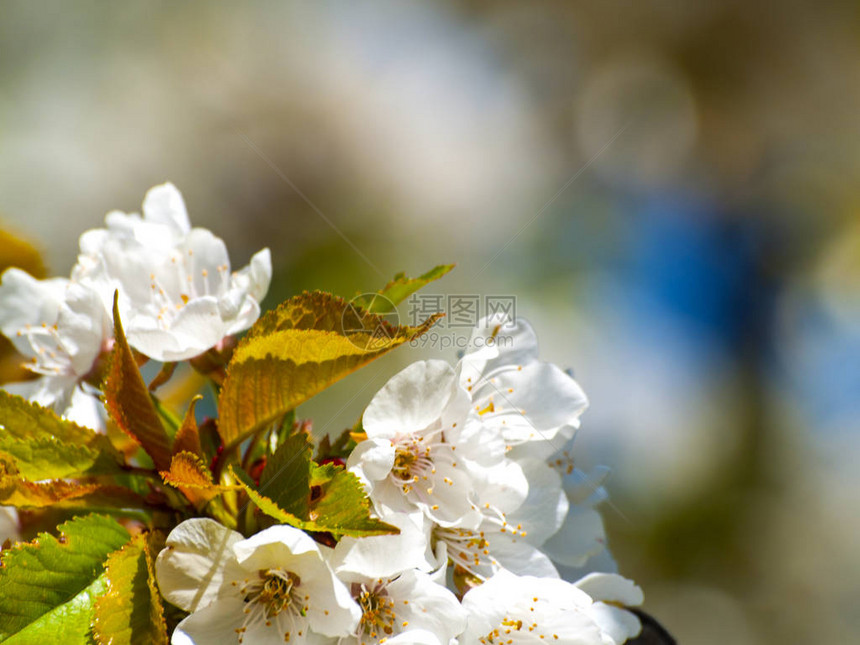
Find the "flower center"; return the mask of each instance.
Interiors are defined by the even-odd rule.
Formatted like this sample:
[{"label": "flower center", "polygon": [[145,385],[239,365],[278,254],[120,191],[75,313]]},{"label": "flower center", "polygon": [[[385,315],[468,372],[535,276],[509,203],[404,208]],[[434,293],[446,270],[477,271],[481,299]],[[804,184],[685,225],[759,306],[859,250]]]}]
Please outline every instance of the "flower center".
[{"label": "flower center", "polygon": [[[436,526],[433,531],[434,537],[438,540],[445,542],[448,554],[453,564],[467,574],[476,578],[480,581],[487,580],[486,567],[498,567],[498,562],[493,556],[490,550],[490,542],[486,539],[485,532],[459,528],[447,528]],[[479,568],[484,570],[479,572]]]},{"label": "flower center", "polygon": [[369,590],[366,585],[362,584],[356,599],[362,610],[362,614],[357,633],[375,639],[388,636],[394,633],[396,616],[394,603],[385,590],[384,585],[380,584]]},{"label": "flower center", "polygon": [[412,484],[422,479],[427,480],[429,475],[435,473],[435,469],[431,454],[431,446],[424,443],[423,438],[411,436],[395,442],[395,458],[391,473],[394,479],[402,486],[404,493],[409,493]]},{"label": "flower center", "polygon": [[[485,636],[479,639],[479,643],[490,645],[498,643],[510,643],[514,642],[511,636],[511,632],[520,632],[525,624],[521,620],[505,617],[501,622],[499,628],[494,629]],[[527,626],[528,632],[533,632],[537,625],[535,622],[532,626]],[[543,640],[543,635],[539,637]]]},{"label": "flower center", "polygon": [[301,637],[306,627],[303,620],[307,615],[309,597],[300,592],[301,580],[295,573],[277,568],[259,570],[256,578],[246,579],[239,590],[246,606],[244,610],[245,616],[242,627],[236,630],[239,644],[243,642],[244,635],[249,626],[262,622],[267,627],[275,625],[279,632],[284,633],[284,642],[289,642],[294,634]]}]

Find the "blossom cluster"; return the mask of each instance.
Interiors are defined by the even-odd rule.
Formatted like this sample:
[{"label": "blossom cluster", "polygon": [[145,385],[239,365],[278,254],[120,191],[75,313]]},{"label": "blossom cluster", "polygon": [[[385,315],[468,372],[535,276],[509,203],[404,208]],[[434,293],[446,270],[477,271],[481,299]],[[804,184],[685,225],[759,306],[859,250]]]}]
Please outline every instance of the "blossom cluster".
[{"label": "blossom cluster", "polygon": [[298,642],[379,643],[441,644],[558,642],[616,645],[636,635],[641,627],[635,615],[619,606],[641,604],[641,589],[615,573],[591,573],[571,583],[560,578],[558,565],[575,572],[606,548],[602,524],[594,505],[606,496],[599,475],[590,478],[572,464],[568,448],[588,400],[574,380],[556,366],[538,360],[535,335],[528,323],[485,320],[474,336],[496,334],[504,323],[517,340],[510,349],[487,348],[465,354],[455,367],[437,360],[415,362],[393,377],[373,398],[364,413],[362,438],[346,463],[364,482],[379,518],[401,529],[398,535],[341,539],[333,548],[316,543],[299,530],[285,526],[274,526],[247,539],[210,519],[190,519],[173,530],[158,561],[158,584],[169,601],[192,613],[177,628],[177,643],[236,643]]},{"label": "blossom cluster", "polygon": [[151,188],[144,200],[141,215],[113,211],[106,216],[105,227],[88,231],[80,237],[80,252],[70,278],[36,279],[18,268],[6,269],[0,283],[0,330],[27,360],[24,366],[40,378],[3,386],[7,389],[92,428],[103,428],[103,416],[93,387],[113,342],[112,309],[115,292],[130,345],[142,355],[162,362],[190,359],[218,345],[225,337],[248,329],[260,315],[259,303],[267,292],[271,278],[271,260],[268,248],[256,253],[245,268],[232,273],[225,243],[206,229],[192,228],[181,193],[170,183]]},{"label": "blossom cluster", "polygon": [[[214,497],[249,490],[249,483],[236,484],[236,470],[219,468],[239,442],[224,440],[214,455],[205,454],[194,423],[178,432],[194,433],[194,440],[173,448],[173,463],[198,464],[197,478],[161,470],[163,481],[188,495],[172,512],[183,518],[168,528],[154,523],[143,531],[168,533],[153,565],[159,594],[183,613],[170,638],[174,644],[297,643],[435,645],[557,642],[574,644],[619,645],[640,633],[640,619],[626,608],[642,604],[642,590],[614,572],[597,506],[606,496],[603,468],[587,473],[574,466],[570,448],[588,400],[576,380],[555,365],[539,359],[535,332],[525,321],[496,316],[481,320],[457,364],[436,360],[416,361],[394,376],[371,398],[342,455],[328,459],[331,473],[346,472],[363,491],[373,521],[391,530],[382,535],[308,530],[314,518],[241,523],[245,506],[209,503]],[[39,377],[3,387],[84,426],[103,431],[107,417],[100,395],[107,358],[120,338],[143,357],[166,363],[193,359],[223,346],[257,321],[272,274],[269,250],[259,251],[244,269],[232,273],[225,244],[206,229],[191,228],[181,195],[171,184],[153,188],[143,201],[143,215],[110,212],[104,228],[86,232],[80,239],[80,255],[69,279],[36,280],[17,268],[5,271],[0,284],[0,328]],[[513,339],[503,346],[488,341],[501,333]],[[208,467],[187,449],[213,460]],[[168,506],[175,497],[162,492],[159,498]],[[125,333],[117,335],[116,319],[122,319]],[[277,490],[279,472],[266,485]]]}]

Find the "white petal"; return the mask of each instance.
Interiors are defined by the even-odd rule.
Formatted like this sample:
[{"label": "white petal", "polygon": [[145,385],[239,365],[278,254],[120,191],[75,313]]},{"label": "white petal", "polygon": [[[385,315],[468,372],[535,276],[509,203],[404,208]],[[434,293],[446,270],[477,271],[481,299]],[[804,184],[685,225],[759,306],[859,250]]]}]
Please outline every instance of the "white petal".
[{"label": "white petal", "polygon": [[524,366],[536,360],[538,356],[537,338],[531,325],[521,318],[512,323],[509,317],[496,315],[492,317],[483,319],[473,331],[468,350],[461,360],[459,367],[461,382],[465,386],[476,381],[480,376],[505,365]]},{"label": "white petal", "polygon": [[159,361],[178,361],[192,358],[207,350],[223,338],[225,329],[224,323],[219,313],[217,300],[211,296],[191,300],[178,314],[168,329],[160,328],[156,319],[146,315],[138,316],[129,321],[127,328],[127,336],[130,345],[145,355]]},{"label": "white petal", "polygon": [[415,512],[411,514],[395,512],[388,512],[381,515],[382,520],[399,528],[401,533],[394,535],[373,536],[360,538],[343,537],[336,546],[330,564],[340,579],[347,581],[353,581],[362,577],[375,578],[388,578],[411,569],[433,569],[433,563],[427,561],[427,545],[425,535],[423,514]]},{"label": "white petal", "polygon": [[268,567],[280,558],[300,555],[310,553],[319,556],[320,551],[318,545],[307,533],[287,525],[276,525],[262,531],[240,542],[235,543],[233,550],[240,565],[248,569],[259,569]]},{"label": "white petal", "polygon": [[642,589],[632,581],[617,574],[595,573],[586,576],[573,584],[584,591],[595,600],[602,601],[617,602],[625,605],[634,606],[641,605],[644,599]]},{"label": "white petal", "polygon": [[359,443],[347,459],[347,468],[358,472],[359,476],[364,478],[371,483],[385,479],[390,473],[394,463],[396,451],[390,440],[386,439],[368,439]]},{"label": "white petal", "polygon": [[[588,613],[592,603],[590,597],[574,586],[559,579],[538,578],[531,576],[517,576],[502,570],[483,584],[467,592],[462,603],[469,615],[466,631],[460,639],[462,643],[476,643],[496,629],[503,630],[507,642],[514,643],[544,642],[538,638],[543,634],[548,642],[572,645],[601,645],[603,641],[599,628]],[[509,621],[522,620],[521,628],[514,627]]]},{"label": "white petal", "polygon": [[620,645],[637,636],[641,631],[641,622],[637,616],[631,612],[602,602],[595,602],[588,613],[600,628],[605,638],[609,639],[610,645]]},{"label": "white petal", "polygon": [[506,534],[498,534],[492,533],[489,538],[490,546],[490,552],[503,568],[517,575],[529,575],[547,579],[554,578],[559,578],[559,574],[549,558],[536,547],[522,539],[518,539]]},{"label": "white petal", "polygon": [[398,624],[402,627],[404,622],[409,624],[407,634],[415,630],[425,630],[436,635],[440,643],[446,643],[465,629],[466,623],[466,612],[451,592],[435,582],[425,573],[414,571],[405,571],[399,577],[388,584],[387,589],[390,597],[394,601]]},{"label": "white petal", "polygon": [[245,572],[235,563],[233,547],[242,540],[241,534],[230,530],[213,520],[206,518],[195,518],[184,521],[171,531],[166,541],[166,548],[161,551],[156,562],[156,577],[160,590],[168,601],[187,611],[193,611],[209,605],[218,597],[234,594],[231,583],[243,577]]},{"label": "white petal", "polygon": [[233,278],[235,286],[258,302],[262,301],[269,289],[272,273],[271,253],[267,247],[253,255],[248,265],[239,271]]},{"label": "white petal", "polygon": [[607,466],[596,466],[587,474],[578,468],[574,469],[563,477],[563,486],[572,504],[579,504],[593,506],[607,499],[608,495],[606,491],[602,486],[611,471]]},{"label": "white petal", "polygon": [[48,407],[61,415],[65,414],[71,404],[72,396],[78,383],[74,376],[64,376],[45,376],[29,381],[3,384],[2,388],[11,393],[27,399],[44,407]]},{"label": "white petal", "polygon": [[509,515],[509,524],[521,524],[528,530],[527,541],[539,546],[559,530],[568,514],[569,505],[567,497],[562,488],[561,479],[557,472],[544,462],[532,459],[523,459],[519,464],[528,482],[528,495],[524,503]]},{"label": "white petal", "polygon": [[493,410],[483,415],[482,420],[485,424],[493,424],[503,435],[508,442],[514,444],[526,441],[546,441],[553,442],[559,430],[565,427],[578,427],[580,417],[589,403],[579,384],[553,364],[536,361],[522,367],[506,366],[478,384],[471,393],[476,407],[483,409],[492,401]]},{"label": "white petal", "polygon": [[57,323],[63,346],[70,356],[72,368],[75,374],[83,377],[92,369],[93,363],[103,348],[104,342],[112,336],[107,315],[100,295],[93,289],[79,283],[70,283],[67,288],[64,302],[59,309]]},{"label": "white petal", "polygon": [[375,438],[390,439],[399,434],[407,434],[424,430],[439,420],[445,408],[455,393],[455,384],[456,376],[452,367],[444,361],[433,360],[415,362],[391,378],[374,397],[364,413],[363,426],[369,437]]},{"label": "white petal", "polygon": [[172,645],[237,645],[238,641],[236,630],[241,627],[245,616],[243,612],[244,604],[241,598],[232,597],[217,600],[212,604],[195,611],[180,622],[177,626],[171,639]]},{"label": "white petal", "polygon": [[68,407],[61,414],[63,417],[80,425],[90,428],[99,432],[104,432],[106,427],[106,413],[104,405],[95,394],[88,393],[79,386],[74,388]]},{"label": "white petal", "polygon": [[562,565],[570,567],[581,567],[592,557],[602,552],[606,547],[606,538],[601,516],[598,512],[590,508],[572,507],[561,528],[543,544],[542,548],[552,560]]},{"label": "white petal", "polygon": [[144,198],[142,210],[147,222],[167,225],[176,236],[190,232],[190,224],[184,201],[180,192],[171,182],[153,187],[149,190]]},{"label": "white petal", "polygon": [[18,268],[9,268],[3,274],[0,283],[0,330],[13,344],[19,352],[26,356],[33,356],[34,352],[25,336],[18,336],[18,332],[27,325],[38,326],[42,324],[53,325],[57,320],[60,305],[63,301],[68,280],[61,278],[38,280]]},{"label": "white petal", "polygon": [[[489,504],[506,513],[512,512],[523,506],[530,494],[530,483],[519,464],[510,460],[505,460],[496,466],[483,468],[472,466],[469,471],[475,484],[478,500],[481,505]],[[542,510],[549,508],[546,500],[534,498],[541,503]]]}]

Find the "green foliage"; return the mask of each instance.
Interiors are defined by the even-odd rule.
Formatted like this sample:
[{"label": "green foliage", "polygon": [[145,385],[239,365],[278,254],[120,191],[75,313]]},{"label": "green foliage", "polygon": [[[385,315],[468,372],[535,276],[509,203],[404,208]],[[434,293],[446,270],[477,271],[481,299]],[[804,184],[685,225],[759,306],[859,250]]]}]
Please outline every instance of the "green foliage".
[{"label": "green foliage", "polygon": [[113,419],[122,430],[142,446],[159,470],[169,469],[170,463],[170,441],[166,433],[124,334],[119,314],[116,295],[113,309],[115,342],[110,369],[104,389],[106,406]]},{"label": "green foliage", "polygon": [[335,537],[346,535],[354,537],[397,533],[399,529],[371,517],[370,502],[359,479],[341,467],[330,464],[319,465],[311,460],[312,449],[306,434],[298,434],[289,438],[268,461],[262,472],[259,489],[242,470],[233,469],[232,472],[255,505],[262,511],[279,521],[308,531],[331,532]]},{"label": "green foliage", "polygon": [[19,544],[2,553],[0,573],[0,642],[10,645],[57,642],[58,635],[62,633],[62,642],[71,645],[88,643],[93,610],[97,597],[108,588],[103,568],[106,557],[129,541],[129,533],[113,519],[97,515],[76,518],[59,526],[60,538],[44,533],[32,542]]},{"label": "green foliage", "polygon": [[131,542],[108,556],[104,574],[107,584],[107,592],[96,600],[92,625],[95,641],[100,645],[166,645],[168,638],[162,602],[155,582],[154,558],[164,541],[158,533],[136,534]]},{"label": "green foliage", "polygon": [[442,277],[451,271],[455,265],[438,265],[418,278],[409,278],[403,273],[396,274],[394,279],[377,292],[383,298],[375,297],[371,294],[363,294],[360,298],[352,299],[352,303],[368,312],[382,314],[389,313],[392,309],[392,305],[398,304],[428,284]]},{"label": "green foliage", "polygon": [[[415,327],[392,325],[381,316],[388,311],[380,303],[399,302],[453,268],[445,264],[415,279],[399,274],[379,292],[385,298],[360,300],[358,307],[326,292],[306,293],[290,299],[259,319],[233,353],[218,398],[219,417],[197,425],[193,398],[183,419],[166,431],[164,419],[172,416],[150,392],[170,379],[176,365],[166,364],[148,389],[123,331],[115,295],[113,311],[115,344],[103,384],[105,408],[120,431],[107,436],[60,418],[52,411],[0,390],[0,504],[30,509],[30,534],[74,513],[98,511],[131,515],[149,525],[148,530],[133,537],[110,517],[92,514],[76,517],[58,526],[59,538],[43,532],[31,543],[20,543],[0,555],[0,643],[58,642],[93,645],[167,644],[170,634],[154,576],[154,559],[163,544],[163,533],[184,517],[208,515],[230,527],[255,525],[255,511],[306,531],[356,537],[397,533],[398,529],[372,517],[372,505],[359,479],[339,465],[314,462],[312,438],[295,421],[296,406],[378,357],[428,331],[441,313]],[[318,447],[318,459],[346,456],[359,435],[346,430],[333,444],[327,437]],[[249,464],[259,485],[237,464]]]},{"label": "green foliage", "polygon": [[219,431],[229,450],[253,433],[276,421],[289,411],[340,379],[398,346],[423,334],[438,318],[433,316],[418,327],[393,326],[379,316],[357,310],[341,299],[326,293],[316,292],[293,297],[260,319],[237,348],[229,366],[219,399],[220,424]]},{"label": "green foliage", "polygon": [[260,476],[259,493],[269,495],[280,508],[299,518],[307,517],[309,507],[310,483],[311,446],[307,434],[299,433],[287,438],[284,442],[268,460]]},{"label": "green foliage", "polygon": [[52,411],[0,390],[0,458],[14,464],[18,474],[27,479],[36,480],[92,475],[113,474],[121,472],[118,454],[105,436],[59,417]]}]

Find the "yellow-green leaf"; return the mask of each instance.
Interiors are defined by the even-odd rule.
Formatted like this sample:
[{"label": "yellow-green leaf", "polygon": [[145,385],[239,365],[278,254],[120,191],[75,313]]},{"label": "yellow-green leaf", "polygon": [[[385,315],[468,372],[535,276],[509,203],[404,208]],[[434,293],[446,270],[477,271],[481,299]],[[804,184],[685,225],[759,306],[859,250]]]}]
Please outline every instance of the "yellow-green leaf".
[{"label": "yellow-green leaf", "polygon": [[394,326],[378,315],[365,312],[330,294],[315,292],[293,297],[260,319],[237,348],[229,366],[219,399],[219,431],[228,449],[236,445],[254,432],[277,420],[286,413],[340,379],[396,347],[421,335],[434,324],[438,316],[432,317],[418,327]]},{"label": "yellow-green leaf", "polygon": [[94,602],[106,587],[103,571],[103,564],[108,555],[129,541],[129,533],[113,519],[97,515],[76,518],[59,526],[60,540],[43,532],[31,543],[22,543],[2,552],[0,572],[0,641],[13,644],[55,643],[62,634],[61,642],[73,645],[88,643]]},{"label": "yellow-green leaf", "polygon": [[115,296],[113,309],[115,340],[110,369],[104,389],[106,406],[113,419],[122,430],[142,446],[159,470],[169,469],[171,452],[169,440],[124,334]]},{"label": "yellow-green leaf", "polygon": [[37,480],[90,475],[115,474],[122,471],[118,454],[105,435],[60,418],[53,411],[19,397],[0,390],[0,454],[13,461],[20,475],[31,480]]},{"label": "yellow-green leaf", "polygon": [[392,305],[398,304],[428,284],[444,276],[454,268],[454,264],[437,266],[417,278],[409,278],[403,273],[396,274],[394,279],[376,293],[383,297],[375,297],[376,294],[364,294],[360,297],[352,300],[351,302],[369,312],[382,314],[389,313],[392,309]]},{"label": "yellow-green leaf", "polygon": [[330,464],[319,466],[310,460],[310,446],[302,436],[292,437],[279,450],[280,454],[271,469],[267,463],[268,474],[265,469],[258,489],[244,471],[231,467],[231,473],[259,509],[279,521],[311,532],[329,532],[338,537],[344,535],[356,537],[397,533],[397,528],[371,517],[370,502],[359,479],[341,467]]},{"label": "yellow-green leaf", "polygon": [[297,433],[287,438],[272,456],[268,458],[260,477],[259,492],[272,498],[280,508],[299,518],[306,518],[309,509],[311,461],[312,449],[308,436],[304,433]]},{"label": "yellow-green leaf", "polygon": [[326,483],[321,484],[319,496],[312,499],[308,515],[314,525],[324,527],[315,530],[326,530],[337,536],[343,535],[356,536],[396,533],[397,529],[370,516],[371,505],[360,480],[354,474],[339,467],[334,467],[334,476]]},{"label": "yellow-green leaf", "polygon": [[109,555],[106,561],[105,576],[107,583],[107,592],[96,600],[92,625],[95,641],[100,645],[166,645],[168,637],[161,598],[156,586],[154,575],[153,557],[157,554],[157,545],[153,545],[154,533],[135,535],[130,543]]},{"label": "yellow-green leaf", "polygon": [[62,480],[53,480],[41,482],[28,481],[19,474],[5,472],[5,464],[0,463],[0,505],[14,506],[20,508],[42,508],[50,506],[68,508],[111,509],[141,508],[146,506],[145,500],[130,489],[120,486],[90,482],[81,482]]},{"label": "yellow-green leaf", "polygon": [[231,465],[229,468],[231,474],[238,483],[239,487],[245,491],[251,501],[262,511],[282,523],[286,523],[299,528],[304,528],[302,519],[280,508],[273,500],[259,492],[253,482],[247,474],[240,469],[235,468]]}]

